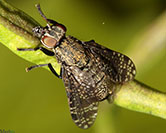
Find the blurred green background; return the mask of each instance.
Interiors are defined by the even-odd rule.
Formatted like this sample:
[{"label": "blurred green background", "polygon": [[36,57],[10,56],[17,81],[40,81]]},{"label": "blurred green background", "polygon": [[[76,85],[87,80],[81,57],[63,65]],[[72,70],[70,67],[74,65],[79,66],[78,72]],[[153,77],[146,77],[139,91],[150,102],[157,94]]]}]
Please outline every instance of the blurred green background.
[{"label": "blurred green background", "polygon": [[[98,116],[94,125],[90,129],[86,130],[79,129],[72,121],[69,111],[65,89],[62,80],[57,78],[47,70],[40,68],[27,73],[25,71],[25,67],[33,65],[33,64],[22,59],[14,54],[4,46],[0,44],[0,58],[1,62],[0,69],[0,79],[1,83],[0,90],[0,129],[11,129],[18,133],[39,133],[59,132],[64,133],[68,132],[79,133],[83,132],[90,133],[147,133],[166,133],[166,120],[152,116],[127,110],[107,103],[107,100],[100,104]],[[45,23],[38,13],[34,5],[39,2],[46,16],[64,24],[68,29],[67,34],[74,36],[83,41],[87,41],[93,39],[100,44],[104,45],[114,50],[119,51],[128,55],[128,53],[132,53],[132,47],[134,47],[134,40],[140,37],[153,22],[166,10],[166,0],[105,0],[29,0],[25,1],[21,0],[7,0],[9,3],[22,10],[34,18],[43,25],[45,25]],[[160,57],[154,62],[147,66],[145,70],[141,69],[147,64],[140,65],[138,64],[137,70],[138,74],[135,78],[149,85],[162,91],[166,91],[165,85],[166,67],[166,49],[164,49]],[[137,67],[137,62],[131,54],[131,56]]]}]

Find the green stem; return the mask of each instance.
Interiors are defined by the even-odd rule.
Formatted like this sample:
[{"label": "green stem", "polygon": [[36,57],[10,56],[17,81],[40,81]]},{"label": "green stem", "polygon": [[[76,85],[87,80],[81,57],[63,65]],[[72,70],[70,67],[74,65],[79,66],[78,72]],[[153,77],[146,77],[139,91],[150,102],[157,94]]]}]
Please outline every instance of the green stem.
[{"label": "green stem", "polygon": [[149,114],[160,117],[166,119],[166,94],[153,89],[150,87],[136,80],[135,80],[121,86],[119,90],[116,94],[114,102],[116,104],[119,106],[135,111],[141,112]]},{"label": "green stem", "polygon": [[[54,58],[47,56],[40,51],[41,50],[35,51],[29,51],[25,52],[17,51],[17,48],[32,48],[36,47],[40,43],[38,39],[34,37],[33,38],[32,31],[31,31],[34,26],[38,25],[38,23],[21,11],[17,9],[16,9],[8,4],[3,0],[1,0],[0,3],[0,42],[3,44],[19,56],[27,60],[36,64],[44,64],[49,62],[52,63],[56,70],[59,70],[59,66]],[[139,82],[135,80],[125,84],[120,87],[119,91],[117,91],[114,101],[114,103],[122,107],[127,108],[132,110],[146,113],[164,118],[166,118],[166,95],[160,92],[154,90]]]},{"label": "green stem", "polygon": [[[16,54],[24,59],[36,64],[45,64],[51,62],[56,70],[59,72],[60,68],[59,64],[57,64],[56,59],[45,55],[40,50],[36,51],[28,51],[24,52],[20,51],[17,51],[17,48],[33,48],[39,45],[40,43],[40,41],[32,35],[32,28],[39,24],[29,16],[23,12],[13,7],[7,3],[3,0],[0,0],[0,42],[3,44]],[[47,67],[44,68],[48,69]]]}]

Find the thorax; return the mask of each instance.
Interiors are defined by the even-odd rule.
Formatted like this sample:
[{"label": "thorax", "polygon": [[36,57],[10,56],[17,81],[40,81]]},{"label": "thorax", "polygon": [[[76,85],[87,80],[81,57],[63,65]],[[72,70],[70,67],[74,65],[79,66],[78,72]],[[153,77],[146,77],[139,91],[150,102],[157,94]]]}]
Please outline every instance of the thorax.
[{"label": "thorax", "polygon": [[55,48],[55,54],[57,59],[59,63],[63,63],[62,62],[66,64],[67,65],[72,66],[76,66],[80,68],[86,65],[88,61],[88,58],[86,54],[86,51],[83,46],[82,42],[73,37],[69,36],[67,36],[59,45],[59,46]]}]

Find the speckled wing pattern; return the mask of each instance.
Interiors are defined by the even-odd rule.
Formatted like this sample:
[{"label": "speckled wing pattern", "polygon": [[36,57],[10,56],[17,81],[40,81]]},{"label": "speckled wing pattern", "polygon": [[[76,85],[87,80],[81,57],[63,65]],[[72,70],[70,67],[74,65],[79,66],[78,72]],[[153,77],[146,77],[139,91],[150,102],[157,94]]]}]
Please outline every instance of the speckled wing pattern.
[{"label": "speckled wing pattern", "polygon": [[[91,65],[87,68],[89,70],[82,70],[78,67],[76,66],[72,66],[62,65],[62,78],[66,89],[68,100],[71,115],[73,120],[78,127],[85,129],[89,128],[94,122],[97,116],[98,105],[100,101],[109,95],[109,92],[106,92],[107,89],[112,89],[111,87],[117,83],[123,83],[129,81],[133,79],[136,73],[135,65],[134,64],[130,58],[118,52],[109,49],[98,44],[93,41],[88,41],[90,42],[84,42],[82,45],[84,46],[85,50],[87,53],[90,60]],[[97,97],[97,93],[94,92],[101,92],[105,97]],[[106,86],[108,88],[97,87],[98,82],[99,83]],[[103,71],[101,72],[104,73],[103,79],[102,77],[98,72],[97,74],[97,69],[98,70]],[[100,82],[96,79],[99,75]],[[102,81],[105,77],[110,77]],[[101,69],[99,69],[99,64],[101,67]],[[96,72],[95,74],[92,73]]]},{"label": "speckled wing pattern", "polygon": [[105,65],[109,66],[107,67],[108,69],[104,71],[109,75],[110,75],[111,80],[116,83],[123,83],[131,80],[134,79],[134,78],[136,74],[136,69],[134,64],[130,58],[120,53],[109,49],[96,43],[94,40],[90,40],[92,41],[84,42],[86,48],[89,49],[90,49],[91,53],[97,57],[95,58],[101,58],[105,63]]},{"label": "speckled wing pattern", "polygon": [[70,110],[71,115],[74,122],[78,127],[85,129],[89,128],[94,122],[96,118],[97,114],[98,107],[98,103],[95,98],[96,97],[90,96],[89,95],[88,91],[89,89],[79,83],[78,82],[74,74],[73,76],[72,71],[68,70],[64,67],[61,69],[63,69],[62,78],[65,86],[68,99],[68,102]]}]

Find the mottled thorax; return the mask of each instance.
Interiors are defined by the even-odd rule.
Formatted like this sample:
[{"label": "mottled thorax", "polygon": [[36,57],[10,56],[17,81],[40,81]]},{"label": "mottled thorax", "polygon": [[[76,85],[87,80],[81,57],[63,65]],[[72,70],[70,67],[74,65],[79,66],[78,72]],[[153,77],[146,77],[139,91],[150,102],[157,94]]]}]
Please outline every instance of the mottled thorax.
[{"label": "mottled thorax", "polygon": [[71,65],[76,66],[80,68],[86,65],[88,61],[88,58],[87,58],[85,50],[83,46],[82,42],[71,36],[67,36],[55,50],[56,57],[59,63],[63,63],[62,62],[68,65]]}]

